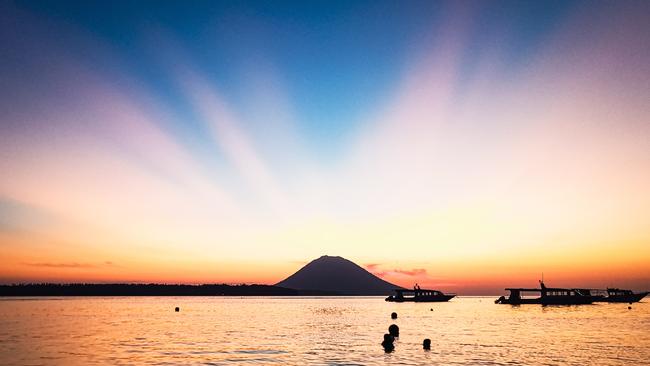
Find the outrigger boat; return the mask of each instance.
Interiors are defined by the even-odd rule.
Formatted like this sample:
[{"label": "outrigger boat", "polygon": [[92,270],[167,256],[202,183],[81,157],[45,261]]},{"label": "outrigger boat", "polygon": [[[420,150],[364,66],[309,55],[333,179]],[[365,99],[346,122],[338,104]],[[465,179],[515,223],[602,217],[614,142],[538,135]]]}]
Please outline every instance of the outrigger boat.
[{"label": "outrigger boat", "polygon": [[388,296],[384,301],[393,302],[446,302],[456,296],[456,294],[445,294],[441,291],[428,289],[420,289],[419,287],[412,290],[400,289],[395,290],[396,294]]},{"label": "outrigger boat", "polygon": [[[540,288],[506,288],[510,293],[508,298],[502,296],[494,302],[497,304],[508,304],[513,305],[530,304],[553,305],[573,305],[590,304],[597,300],[598,296],[593,296],[587,291],[579,289],[555,288],[550,288],[546,287],[543,281],[540,281]],[[524,292],[540,293],[540,297],[521,297]]]}]

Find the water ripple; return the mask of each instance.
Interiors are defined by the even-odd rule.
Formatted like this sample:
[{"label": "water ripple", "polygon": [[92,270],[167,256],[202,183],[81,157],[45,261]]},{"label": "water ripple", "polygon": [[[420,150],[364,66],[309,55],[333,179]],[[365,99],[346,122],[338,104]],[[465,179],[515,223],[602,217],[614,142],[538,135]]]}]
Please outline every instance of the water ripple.
[{"label": "water ripple", "polygon": [[[490,298],[458,298],[443,304],[402,304],[386,303],[380,298],[317,298],[137,297],[79,298],[0,299],[0,365],[65,365],[69,364],[102,365],[108,364],[121,365],[143,364],[164,365],[191,364],[204,365],[261,364],[320,365],[410,365],[433,364],[458,365],[582,365],[586,364],[613,365],[650,364],[650,305],[646,302],[635,304],[632,310],[627,310],[627,304],[602,304],[590,306],[554,307],[493,305]],[[400,335],[394,352],[387,354],[379,344],[391,323],[399,324]],[[421,345],[423,338],[432,339],[432,351],[422,351]],[[395,310],[399,319],[391,320],[389,314]],[[183,309],[178,313],[173,311],[177,305]]]}]

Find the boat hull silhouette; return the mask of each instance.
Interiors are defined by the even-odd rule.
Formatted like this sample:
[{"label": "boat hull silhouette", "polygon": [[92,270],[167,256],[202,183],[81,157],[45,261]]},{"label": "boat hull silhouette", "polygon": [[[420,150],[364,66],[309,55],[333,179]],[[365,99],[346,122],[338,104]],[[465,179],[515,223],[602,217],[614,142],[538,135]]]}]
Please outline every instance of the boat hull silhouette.
[{"label": "boat hull silhouette", "polygon": [[[579,289],[553,288],[549,288],[544,285],[544,282],[540,281],[540,288],[506,288],[510,293],[508,297],[502,296],[494,302],[498,304],[521,305],[526,304],[557,305],[578,305],[591,304],[602,296],[593,296],[587,291]],[[534,298],[522,297],[522,293],[540,293],[540,297]]]},{"label": "boat hull silhouette", "polygon": [[648,295],[648,292],[643,292],[641,293],[636,293],[624,295],[612,295],[605,297],[602,301],[614,303],[629,303],[638,302]]},{"label": "boat hull silhouette", "polygon": [[629,303],[638,302],[648,295],[649,292],[645,292],[635,293],[633,291],[629,290],[614,288],[608,288],[607,290],[595,289],[584,289],[578,290],[584,293],[591,295],[594,299],[595,302],[624,303]]},{"label": "boat hull silhouette", "polygon": [[555,305],[577,305],[592,304],[595,300],[592,298],[587,296],[583,297],[565,296],[558,296],[551,299],[549,298],[541,299],[543,298],[528,298],[512,299],[506,298],[502,296],[502,297],[495,301],[495,303],[500,304],[518,305],[527,304]]},{"label": "boat hull silhouette", "polygon": [[607,288],[607,296],[604,296],[601,301],[613,303],[629,303],[638,302],[648,295],[649,292],[645,292],[635,293],[633,291],[629,290],[614,288]]}]

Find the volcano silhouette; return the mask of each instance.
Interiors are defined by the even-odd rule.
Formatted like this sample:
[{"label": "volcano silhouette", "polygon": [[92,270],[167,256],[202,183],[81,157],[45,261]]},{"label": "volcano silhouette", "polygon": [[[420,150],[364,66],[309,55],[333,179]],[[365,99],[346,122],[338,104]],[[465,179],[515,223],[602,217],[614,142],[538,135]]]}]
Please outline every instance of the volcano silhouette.
[{"label": "volcano silhouette", "polygon": [[345,295],[387,295],[392,293],[394,289],[399,289],[401,287],[385,281],[369,272],[356,264],[344,258],[337,256],[329,256],[325,255],[310,262],[295,273],[284,280],[276,284],[276,286],[298,290],[314,290],[330,292]]}]

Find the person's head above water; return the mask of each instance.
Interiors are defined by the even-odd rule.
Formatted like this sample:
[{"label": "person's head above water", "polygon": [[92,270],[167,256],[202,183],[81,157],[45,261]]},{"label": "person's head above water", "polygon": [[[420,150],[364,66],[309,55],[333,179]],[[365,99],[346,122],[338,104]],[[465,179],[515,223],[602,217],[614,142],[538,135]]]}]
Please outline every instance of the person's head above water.
[{"label": "person's head above water", "polygon": [[394,337],[390,334],[384,334],[384,339],[382,343],[381,344],[386,352],[392,352],[394,349],[395,348],[394,343]]},{"label": "person's head above water", "polygon": [[424,339],[423,344],[423,349],[428,350],[430,350],[431,346],[431,340],[427,338],[428,339]]},{"label": "person's head above water", "polygon": [[391,335],[395,337],[399,337],[399,327],[395,324],[393,324],[389,326],[388,330],[390,334]]}]

